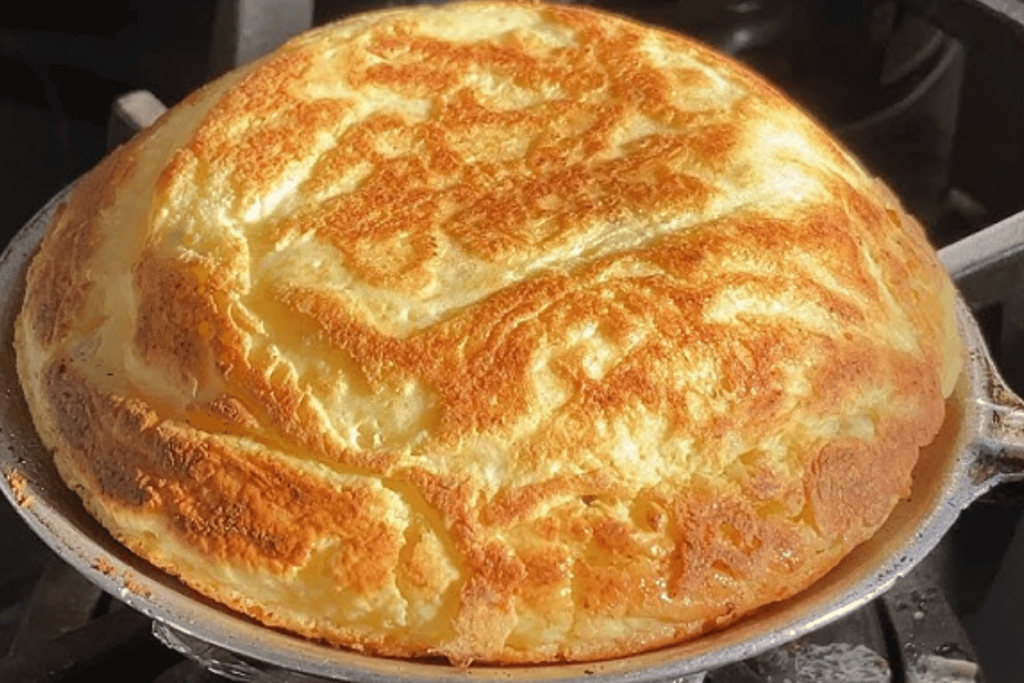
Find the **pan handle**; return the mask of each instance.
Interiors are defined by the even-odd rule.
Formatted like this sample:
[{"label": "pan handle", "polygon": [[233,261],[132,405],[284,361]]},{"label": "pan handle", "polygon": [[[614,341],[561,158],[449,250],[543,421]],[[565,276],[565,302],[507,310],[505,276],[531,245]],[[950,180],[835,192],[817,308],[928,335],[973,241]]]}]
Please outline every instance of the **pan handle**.
[{"label": "pan handle", "polygon": [[[1005,328],[1014,327],[1024,312],[1024,211],[940,249],[939,257],[956,283],[964,302],[973,310],[980,310],[997,304],[1001,305]],[[978,464],[973,479],[977,482],[985,482],[984,489],[1001,481],[1024,480],[1024,402],[1006,383],[985,350],[985,341],[979,334],[972,345],[977,355],[972,360],[978,383],[983,387],[977,402],[981,427]]]},{"label": "pan handle", "polygon": [[938,254],[966,301],[974,310],[1005,301],[1008,292],[1021,289],[1024,284],[1024,210],[939,250]]}]

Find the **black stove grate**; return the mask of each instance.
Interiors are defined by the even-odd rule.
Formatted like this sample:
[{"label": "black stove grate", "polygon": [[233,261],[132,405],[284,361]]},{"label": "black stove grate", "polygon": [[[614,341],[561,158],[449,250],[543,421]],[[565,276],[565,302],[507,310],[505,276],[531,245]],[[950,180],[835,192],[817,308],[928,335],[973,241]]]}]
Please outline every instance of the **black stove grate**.
[{"label": "black stove grate", "polygon": [[[4,634],[5,655],[0,661],[0,681],[26,683],[46,683],[106,680],[123,680],[127,672],[133,680],[166,683],[193,683],[222,680],[201,665],[167,649],[153,637],[150,619],[105,594],[58,558],[51,556],[28,587],[20,567],[9,576],[9,583],[0,584],[2,616],[17,627],[7,629]],[[10,595],[21,596],[11,601]],[[21,566],[33,567],[35,562]]]}]

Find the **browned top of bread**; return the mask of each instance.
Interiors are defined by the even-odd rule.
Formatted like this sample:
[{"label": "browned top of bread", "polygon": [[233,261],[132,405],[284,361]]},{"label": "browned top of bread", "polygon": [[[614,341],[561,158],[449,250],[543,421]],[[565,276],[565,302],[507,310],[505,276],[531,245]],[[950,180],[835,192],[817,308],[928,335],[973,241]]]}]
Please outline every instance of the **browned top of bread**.
[{"label": "browned top of bread", "polygon": [[31,269],[17,336],[20,375],[35,421],[65,480],[118,540],[200,591],[264,622],[332,643],[393,656],[443,655],[454,661],[533,662],[618,656],[696,636],[806,587],[879,527],[908,487],[919,447],[933,439],[961,363],[951,286],[918,224],[841,147],[776,91],[731,61],[678,36],[578,7],[483,2],[365,14],[300,36],[273,54],[202,89],[82,179],[58,214]]}]

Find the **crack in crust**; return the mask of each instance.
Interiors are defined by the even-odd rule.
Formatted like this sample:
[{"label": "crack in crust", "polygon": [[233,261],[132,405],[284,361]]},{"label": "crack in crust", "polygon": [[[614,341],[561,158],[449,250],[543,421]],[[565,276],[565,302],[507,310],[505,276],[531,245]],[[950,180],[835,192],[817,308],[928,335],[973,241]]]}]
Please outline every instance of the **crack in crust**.
[{"label": "crack in crust", "polygon": [[816,125],[746,70],[684,39],[582,8],[484,2],[366,14],[298,37],[276,53],[201,90],[85,177],[57,217],[31,270],[17,337],[19,372],[37,425],[63,476],[95,516],[124,544],[213,598],[268,623],[335,644],[395,657],[442,655],[457,663],[580,660],[626,655],[699,635],[807,587],[880,526],[908,487],[919,449],[936,435],[961,359],[949,282],[918,224]]}]

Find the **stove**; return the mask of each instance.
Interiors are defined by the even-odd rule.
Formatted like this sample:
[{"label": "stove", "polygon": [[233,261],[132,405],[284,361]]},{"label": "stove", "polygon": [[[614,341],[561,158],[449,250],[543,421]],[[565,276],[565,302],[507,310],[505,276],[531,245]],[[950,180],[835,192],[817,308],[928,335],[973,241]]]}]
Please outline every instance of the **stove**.
[{"label": "stove", "polygon": [[[1024,64],[1024,0],[635,0],[591,0],[591,4],[684,31],[729,53],[769,77],[846,142],[872,170],[886,179],[927,226],[935,244],[942,248],[1001,220],[1024,227],[1024,80],[1015,75]],[[43,1],[9,21],[0,9],[0,172],[0,239],[4,244],[50,196],[97,161],[109,145],[118,142],[211,77],[260,54],[303,28],[383,4],[377,0],[192,0],[171,4],[124,0],[104,10],[55,10]],[[763,655],[685,679],[680,683],[943,682],[1010,683],[1024,679],[1024,528],[1024,485],[1003,485],[968,508],[938,547],[882,597],[842,619]],[[103,677],[160,683],[316,681],[312,676],[283,671],[208,644],[148,618],[101,591],[51,553],[8,505],[0,505],[0,681],[85,681]],[[962,284],[1002,373],[1018,394],[1024,391],[1024,260],[1018,259]]]}]

